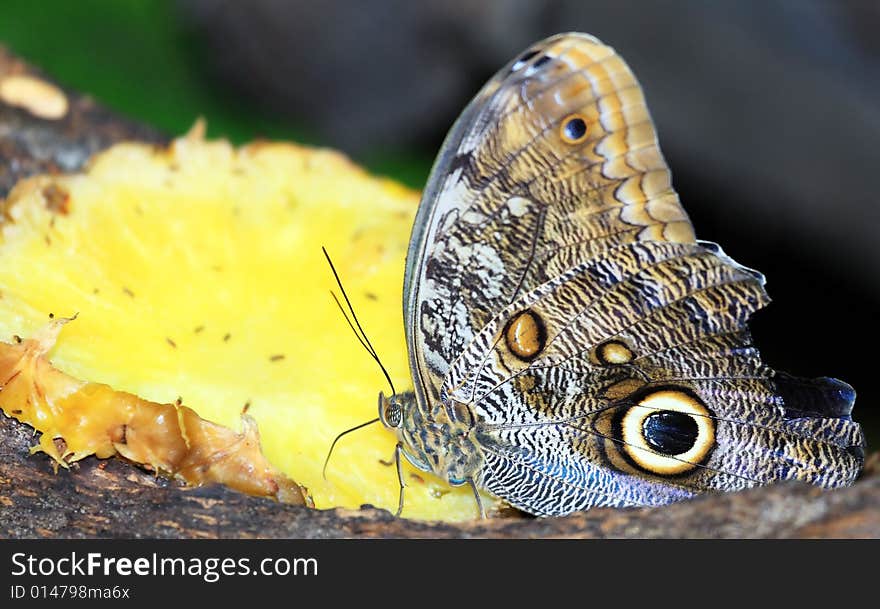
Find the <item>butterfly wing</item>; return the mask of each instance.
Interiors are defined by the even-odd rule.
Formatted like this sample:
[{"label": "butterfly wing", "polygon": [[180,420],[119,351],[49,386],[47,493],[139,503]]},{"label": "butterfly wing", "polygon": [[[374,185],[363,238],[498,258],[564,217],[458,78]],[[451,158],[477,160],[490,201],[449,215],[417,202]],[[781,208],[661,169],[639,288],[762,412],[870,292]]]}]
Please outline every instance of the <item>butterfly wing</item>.
[{"label": "butterfly wing", "polygon": [[797,479],[828,487],[851,483],[862,466],[864,441],[860,428],[849,416],[854,396],[850,386],[830,379],[798,380],[765,367],[751,342],[746,325],[749,315],[768,301],[760,275],[736,264],[716,248],[692,244],[646,242],[614,247],[606,256],[578,264],[518,299],[485,325],[449,370],[442,392],[446,403],[468,405],[478,421],[473,431],[485,461],[477,483],[521,509],[539,515],[557,515],[601,505],[660,505],[709,490],[735,490],[779,480]]},{"label": "butterfly wing", "polygon": [[411,368],[418,401],[436,401],[450,362],[458,356],[480,328],[517,297],[576,264],[617,245],[642,240],[694,242],[692,227],[671,185],[669,171],[658,148],[656,134],[637,81],[623,60],[609,47],[584,34],[565,34],[545,40],[502,69],[477,95],[453,127],[434,166],[416,219],[408,255],[404,291],[404,309]]},{"label": "butterfly wing", "polygon": [[862,467],[864,440],[859,426],[849,418],[854,395],[849,385],[829,379],[798,380],[764,366],[745,327],[750,314],[768,302],[761,276],[733,262],[714,245],[698,244],[671,182],[640,87],[625,63],[613,50],[589,36],[568,33],[539,43],[496,75],[476,97],[453,128],[434,167],[416,221],[407,262],[404,303],[411,366],[420,412],[446,408],[446,420],[460,420],[461,407],[475,415],[472,435],[484,461],[475,482],[528,512],[549,516],[600,505],[659,505],[712,489],[733,490],[777,480],[798,479],[829,487],[851,482]]}]

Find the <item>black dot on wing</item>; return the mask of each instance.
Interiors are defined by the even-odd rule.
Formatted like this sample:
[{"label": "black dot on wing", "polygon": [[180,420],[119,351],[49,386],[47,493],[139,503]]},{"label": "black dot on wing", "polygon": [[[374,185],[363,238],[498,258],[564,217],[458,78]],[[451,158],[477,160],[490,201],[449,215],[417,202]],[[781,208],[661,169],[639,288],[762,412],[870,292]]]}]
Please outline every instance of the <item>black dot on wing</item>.
[{"label": "black dot on wing", "polygon": [[565,122],[563,129],[564,137],[571,142],[576,142],[581,140],[584,136],[586,134],[587,128],[586,122],[580,117],[572,117]]},{"label": "black dot on wing", "polygon": [[699,436],[699,428],[693,416],[681,412],[662,410],[647,416],[642,425],[642,433],[647,444],[654,450],[665,455],[677,455],[686,453],[693,447]]}]

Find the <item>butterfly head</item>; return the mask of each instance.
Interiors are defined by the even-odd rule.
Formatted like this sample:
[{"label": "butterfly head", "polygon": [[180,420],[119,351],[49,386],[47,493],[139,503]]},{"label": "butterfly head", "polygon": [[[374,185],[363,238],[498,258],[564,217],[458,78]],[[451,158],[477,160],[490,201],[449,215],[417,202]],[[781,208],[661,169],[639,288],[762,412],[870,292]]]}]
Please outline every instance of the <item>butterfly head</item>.
[{"label": "butterfly head", "polygon": [[401,452],[411,464],[423,471],[431,471],[430,461],[427,453],[424,448],[423,443],[419,441],[417,431],[421,420],[416,403],[415,395],[411,393],[394,394],[389,397],[380,391],[378,401],[378,407],[379,421],[396,435]]},{"label": "butterfly head", "polygon": [[409,392],[386,397],[383,393],[379,394],[379,419],[385,427],[394,432],[397,437],[402,454],[411,464],[422,471],[431,472],[446,480],[454,486],[463,484],[477,475],[483,463],[482,454],[471,435],[474,424],[473,414],[461,404],[453,410],[454,415],[449,417],[445,408],[438,408],[430,412],[423,412],[419,407],[414,393]]},{"label": "butterfly head", "polygon": [[387,397],[380,391],[378,403],[379,417],[382,424],[387,428],[395,431],[401,427],[403,418],[403,400],[406,394],[397,394]]}]

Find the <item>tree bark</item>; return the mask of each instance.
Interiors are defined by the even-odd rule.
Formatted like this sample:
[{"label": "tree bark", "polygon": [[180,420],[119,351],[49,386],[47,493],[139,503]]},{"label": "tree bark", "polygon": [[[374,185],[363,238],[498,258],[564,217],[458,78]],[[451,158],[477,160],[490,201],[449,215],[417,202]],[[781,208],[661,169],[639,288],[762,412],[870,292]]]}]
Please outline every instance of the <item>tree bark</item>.
[{"label": "tree bark", "polygon": [[[158,478],[120,459],[101,460],[91,457],[74,464],[69,471],[55,471],[48,456],[28,453],[34,442],[32,428],[0,415],[0,538],[202,538],[467,537],[517,538],[530,537],[639,537],[643,538],[726,537],[880,537],[880,458],[874,453],[862,477],[853,487],[829,491],[791,482],[732,494],[711,495],[661,508],[599,509],[562,518],[533,519],[513,517],[453,524],[416,522],[393,517],[389,512],[366,506],[359,510],[315,510],[248,496],[220,486],[188,489],[164,478]],[[118,117],[77,92],[66,91],[67,113],[56,119],[39,118],[25,107],[14,107],[0,100],[0,198],[4,197],[19,179],[39,173],[77,171],[95,153],[118,141],[132,139],[162,143],[168,139],[148,127]],[[32,75],[47,81],[39,72],[0,48],[0,79],[10,74]]]}]

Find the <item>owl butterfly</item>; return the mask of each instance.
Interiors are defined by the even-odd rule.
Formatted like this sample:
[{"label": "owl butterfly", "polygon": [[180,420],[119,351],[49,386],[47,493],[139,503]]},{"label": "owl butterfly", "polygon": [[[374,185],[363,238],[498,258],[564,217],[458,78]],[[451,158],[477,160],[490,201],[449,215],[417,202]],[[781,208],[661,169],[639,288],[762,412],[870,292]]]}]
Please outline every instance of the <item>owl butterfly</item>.
[{"label": "owl butterfly", "polygon": [[852,483],[865,458],[861,427],[849,418],[856,394],[846,383],[826,378],[805,381],[764,366],[746,328],[749,315],[769,302],[762,275],[737,264],[716,245],[698,241],[673,187],[640,86],[620,55],[591,36],[575,33],[549,37],[511,62],[486,84],[452,127],[434,166],[416,218],[407,259],[404,292],[404,316],[414,392],[380,398],[380,420],[398,436],[397,456],[450,482],[484,489],[522,510],[540,516],[560,515],[597,506],[655,506],[711,491],[731,491],[782,480],[801,480],[828,488]]}]

